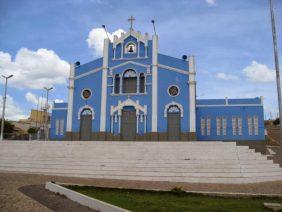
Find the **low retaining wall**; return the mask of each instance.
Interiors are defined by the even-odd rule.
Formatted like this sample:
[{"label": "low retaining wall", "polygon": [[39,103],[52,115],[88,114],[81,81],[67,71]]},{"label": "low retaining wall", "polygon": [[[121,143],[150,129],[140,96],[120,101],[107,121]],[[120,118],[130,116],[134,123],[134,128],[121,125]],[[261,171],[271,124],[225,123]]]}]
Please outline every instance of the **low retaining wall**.
[{"label": "low retaining wall", "polygon": [[102,201],[92,198],[74,191],[66,188],[62,186],[56,184],[52,182],[46,182],[45,186],[45,190],[46,189],[52,192],[60,194],[65,196],[71,200],[80,204],[88,207],[95,210],[102,212],[129,212],[128,210],[118,207]]}]

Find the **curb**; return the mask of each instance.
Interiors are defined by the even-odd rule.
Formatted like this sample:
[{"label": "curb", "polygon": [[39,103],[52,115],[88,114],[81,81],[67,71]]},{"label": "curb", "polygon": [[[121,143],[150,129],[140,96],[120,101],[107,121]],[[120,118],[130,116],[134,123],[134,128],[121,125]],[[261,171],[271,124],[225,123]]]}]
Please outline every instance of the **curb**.
[{"label": "curb", "polygon": [[52,192],[60,194],[65,196],[69,199],[80,204],[88,207],[95,210],[102,212],[129,212],[128,210],[118,207],[102,201],[95,199],[79,193],[66,188],[56,184],[52,182],[46,182],[45,186],[45,190],[46,189]]},{"label": "curb", "polygon": [[[282,194],[277,194],[259,193],[247,193],[233,192],[207,191],[188,190],[184,190],[186,193],[191,194],[202,195],[206,196],[225,197],[233,197],[235,198],[240,197],[244,198],[259,197],[265,197],[282,198]],[[128,189],[150,191],[169,191],[171,190],[159,189],[143,189],[133,188],[115,187],[107,187],[91,185],[86,184],[70,183],[63,183],[57,182],[57,185],[64,185],[68,186],[69,185],[84,186],[104,188],[111,188],[124,189]]]}]

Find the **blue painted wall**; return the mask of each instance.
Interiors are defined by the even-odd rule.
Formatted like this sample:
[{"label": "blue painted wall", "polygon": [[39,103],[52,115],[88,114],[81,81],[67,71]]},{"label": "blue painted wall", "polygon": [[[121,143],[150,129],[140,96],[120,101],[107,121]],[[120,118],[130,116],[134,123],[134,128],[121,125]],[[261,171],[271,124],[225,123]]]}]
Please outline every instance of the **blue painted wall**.
[{"label": "blue painted wall", "polygon": [[[143,106],[147,105],[147,121],[146,132],[151,132],[152,102],[152,41],[148,40],[148,47],[143,43],[132,36],[128,36],[122,44],[117,44],[115,52],[111,42],[109,46],[109,56],[108,61],[109,67],[107,81],[106,131],[111,132],[111,106],[116,107],[119,101],[123,102],[129,99],[135,101],[139,100],[139,105]],[[200,99],[196,101],[196,132],[198,140],[264,140],[263,108],[260,97],[251,99]],[[158,53],[158,63],[163,66],[158,66],[158,132],[167,132],[167,119],[165,116],[165,106],[173,102],[180,104],[183,108],[183,117],[181,117],[181,132],[189,132],[189,77],[188,73],[189,71],[188,61]],[[100,70],[94,73],[81,77],[81,75],[93,70],[102,68],[103,58],[99,58],[88,63],[75,67],[74,100],[74,105],[72,117],[73,121],[72,132],[79,132],[80,128],[79,112],[82,107],[89,106],[93,109],[95,114],[92,123],[92,132],[99,132],[100,128],[100,117],[102,78],[102,71]],[[131,68],[139,75],[144,72],[146,79],[146,93],[126,94],[122,93],[118,94],[114,94],[114,75],[119,74],[122,83],[123,72]],[[55,123],[56,119],[64,119],[66,124],[67,110],[58,110],[58,108],[68,107],[66,103],[54,104],[51,120],[51,139],[61,139],[64,137],[55,135]],[[223,116],[227,118],[227,136],[216,135],[216,116]],[[248,132],[247,116],[258,116],[259,126],[259,135],[249,135]],[[234,136],[232,132],[232,116],[241,116],[243,129],[241,136]],[[201,117],[211,117],[211,135],[201,135]],[[126,45],[131,42],[137,45],[137,53],[123,53],[123,58],[121,58],[121,48],[125,49]],[[168,88],[172,85],[176,85],[179,89],[179,95],[173,97],[168,94]],[[84,100],[81,95],[83,89],[89,88],[92,92],[92,96],[88,100]],[[139,134],[145,134],[144,121],[139,120]],[[114,122],[112,131],[116,134],[118,133],[118,122]],[[145,57],[146,47],[149,56]],[[187,71],[187,73],[181,73],[177,70]],[[169,71],[169,67],[177,69]],[[140,52],[138,52],[138,44],[140,47]]]},{"label": "blue painted wall", "polygon": [[[254,99],[236,99],[228,100],[229,104],[230,105],[214,106],[219,104],[220,102],[225,103],[225,99],[219,100],[197,100],[198,105],[205,103],[204,107],[200,106],[196,107],[196,128],[197,136],[198,140],[225,140],[230,141],[247,140],[254,141],[265,140],[264,129],[264,121],[263,106],[257,105],[261,103],[259,97]],[[217,135],[216,117],[227,117],[227,135]],[[248,116],[252,117],[254,116],[258,116],[258,135],[249,135],[248,128],[248,124],[247,120]],[[232,124],[232,116],[241,117],[242,119],[242,135],[233,135]],[[211,132],[210,136],[205,135],[201,135],[201,118],[205,118],[210,116],[211,120]],[[243,106],[244,102],[247,105],[255,104],[252,106]],[[210,106],[207,104],[210,103]]]},{"label": "blue painted wall", "polygon": [[[54,104],[51,117],[50,124],[51,122],[50,135],[50,139],[64,139],[65,137],[66,128],[67,118],[67,103],[54,103]],[[63,128],[64,128],[62,136],[59,132],[59,135],[56,135],[56,120],[64,120],[64,124]]]}]

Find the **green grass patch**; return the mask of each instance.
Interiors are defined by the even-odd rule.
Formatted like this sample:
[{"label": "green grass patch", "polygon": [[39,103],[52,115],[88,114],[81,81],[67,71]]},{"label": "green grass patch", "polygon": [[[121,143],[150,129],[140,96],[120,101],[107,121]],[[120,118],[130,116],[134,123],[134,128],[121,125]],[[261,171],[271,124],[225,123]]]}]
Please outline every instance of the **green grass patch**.
[{"label": "green grass patch", "polygon": [[247,198],[212,197],[206,196],[205,195],[191,194],[184,192],[179,188],[172,189],[171,191],[150,191],[130,189],[104,188],[88,186],[65,186],[65,187],[83,194],[132,211],[161,212],[174,212],[194,211],[225,212],[232,211],[236,212],[241,211],[251,212],[260,211],[269,211],[263,207],[263,202],[271,202],[282,203],[282,198],[261,198],[257,197]]}]

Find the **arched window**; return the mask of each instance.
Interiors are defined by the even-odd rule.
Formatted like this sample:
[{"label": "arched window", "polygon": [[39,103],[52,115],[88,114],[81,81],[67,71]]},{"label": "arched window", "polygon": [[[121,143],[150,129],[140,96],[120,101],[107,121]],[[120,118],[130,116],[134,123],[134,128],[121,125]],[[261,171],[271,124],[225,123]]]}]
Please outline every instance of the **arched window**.
[{"label": "arched window", "polygon": [[141,93],[145,93],[145,77],[144,73],[142,73],[140,74],[139,83],[139,92]]},{"label": "arched window", "polygon": [[81,113],[82,116],[88,115],[92,115],[92,111],[90,109],[86,108],[87,109],[83,109],[83,111]]},{"label": "arched window", "polygon": [[120,92],[120,77],[118,73],[117,75],[116,73],[115,77],[114,81],[115,79],[114,86],[114,92],[115,94],[119,94]]},{"label": "arched window", "polygon": [[136,45],[133,43],[131,42],[127,44],[125,49],[125,53],[136,53]]},{"label": "arched window", "polygon": [[136,93],[137,89],[137,76],[135,71],[131,69],[130,69],[126,71],[125,70],[123,77],[123,93]]},{"label": "arched window", "polygon": [[180,113],[180,110],[178,106],[176,105],[171,105],[168,109],[168,113]]}]

